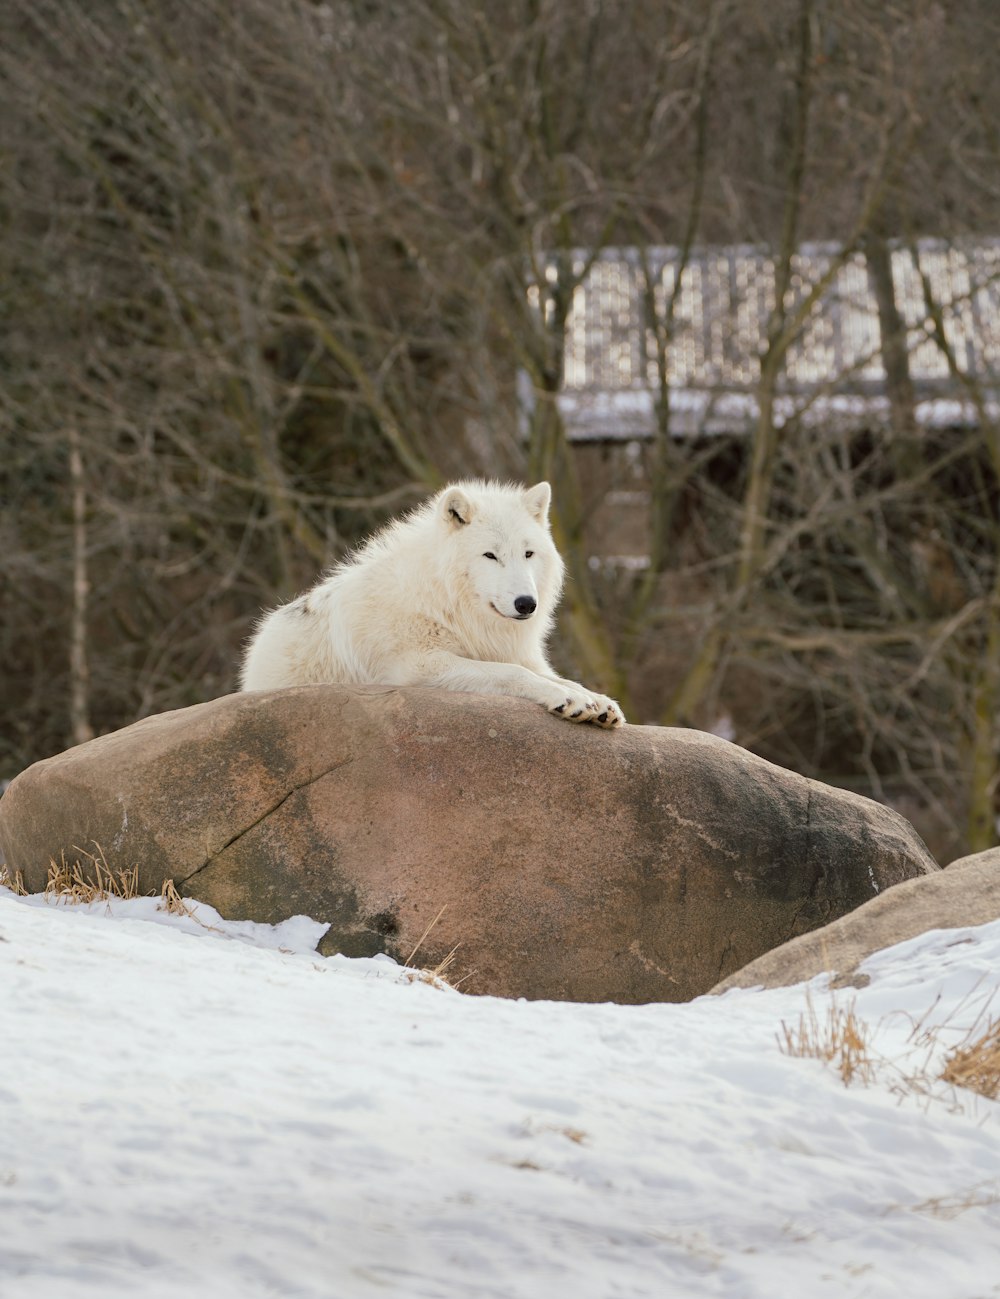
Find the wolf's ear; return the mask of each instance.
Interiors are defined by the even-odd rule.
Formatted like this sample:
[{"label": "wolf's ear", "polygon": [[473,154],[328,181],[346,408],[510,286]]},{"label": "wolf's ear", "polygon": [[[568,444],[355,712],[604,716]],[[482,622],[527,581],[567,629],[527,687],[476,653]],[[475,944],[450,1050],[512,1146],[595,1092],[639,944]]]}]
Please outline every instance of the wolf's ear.
[{"label": "wolf's ear", "polygon": [[547,481],[543,481],[531,488],[524,491],[524,502],[530,514],[539,522],[545,525],[548,521],[548,516],[551,499],[551,490],[550,485]]},{"label": "wolf's ear", "polygon": [[471,500],[461,488],[453,487],[446,490],[442,495],[440,505],[440,512],[445,522],[456,528],[466,525],[471,521],[474,512]]}]

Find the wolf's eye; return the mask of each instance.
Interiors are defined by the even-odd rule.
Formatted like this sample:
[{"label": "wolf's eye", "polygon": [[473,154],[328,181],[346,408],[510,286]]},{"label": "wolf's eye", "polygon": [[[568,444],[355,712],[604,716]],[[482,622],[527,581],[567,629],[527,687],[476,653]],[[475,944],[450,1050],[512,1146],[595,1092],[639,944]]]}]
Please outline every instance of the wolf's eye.
[{"label": "wolf's eye", "polygon": [[525,558],[528,559],[532,558],[535,551],[529,550],[525,552]]},{"label": "wolf's eye", "polygon": [[497,560],[497,556],[492,552],[485,552],[483,556],[485,558],[495,561]]}]

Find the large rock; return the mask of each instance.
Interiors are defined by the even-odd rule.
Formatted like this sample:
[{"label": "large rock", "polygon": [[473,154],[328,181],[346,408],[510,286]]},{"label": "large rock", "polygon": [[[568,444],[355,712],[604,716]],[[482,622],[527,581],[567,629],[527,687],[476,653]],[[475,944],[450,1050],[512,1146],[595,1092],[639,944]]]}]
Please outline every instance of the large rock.
[{"label": "large rock", "polygon": [[688,730],[630,727],[614,733],[566,723],[525,700],[428,690],[326,686],[236,695],[146,720],[37,764],[17,777],[0,803],[0,845],[32,891],[44,886],[49,859],[100,843],[111,865],[138,864],[144,891],[171,877],[183,893],[211,903],[226,917],[272,922],[300,912],[331,924],[320,950],[369,955],[380,950],[431,969],[457,948],[452,974],[464,990],[502,995],[630,1002],[690,999],[763,952],[859,906],[877,891],[938,869],[909,823],[881,805],[791,774],[715,737]]},{"label": "large rock", "polygon": [[1000,848],[960,858],[943,871],[906,881],[832,923],[772,950],[720,982],[712,991],[718,994],[732,988],[785,987],[828,972],[835,986],[864,986],[869,980],[857,967],[872,954],[932,930],[977,926],[1000,918]]}]

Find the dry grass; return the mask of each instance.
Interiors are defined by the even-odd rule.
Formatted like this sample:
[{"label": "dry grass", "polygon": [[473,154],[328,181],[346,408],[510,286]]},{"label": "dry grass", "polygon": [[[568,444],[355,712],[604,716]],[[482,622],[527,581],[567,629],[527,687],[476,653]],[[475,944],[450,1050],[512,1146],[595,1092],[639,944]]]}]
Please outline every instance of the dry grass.
[{"label": "dry grass", "polygon": [[783,1020],[778,1042],[783,1053],[789,1056],[818,1059],[834,1068],[846,1086],[857,1080],[868,1085],[875,1077],[876,1062],[871,1053],[872,1032],[868,1025],[857,1017],[853,1000],[847,1007],[831,1002],[824,1017],[820,1017],[807,991],[806,1010],[800,1015],[798,1026],[790,1028]]},{"label": "dry grass", "polygon": [[443,983],[457,988],[458,984],[453,984],[445,976],[457,959],[458,944],[431,970],[422,971],[419,977],[425,981],[432,983]]},{"label": "dry grass", "polygon": [[946,1059],[940,1078],[947,1083],[973,1091],[991,1100],[996,1100],[1000,1094],[1000,1018],[990,1020],[985,1029],[975,1038],[968,1037],[950,1052]]},{"label": "dry grass", "polygon": [[208,931],[216,933],[225,932],[217,926],[209,924],[196,914],[195,906],[179,893],[172,879],[163,881],[158,909],[165,911],[171,915],[182,916],[192,920],[202,928]]},{"label": "dry grass", "polygon": [[[888,1059],[874,1049],[876,1030],[857,1017],[854,1000],[843,1006],[832,1000],[823,1018],[819,1015],[807,991],[806,1010],[792,1029],[783,1020],[778,1038],[781,1051],[788,1056],[818,1059],[835,1069],[846,1086],[856,1081],[869,1085],[879,1076],[896,1095],[949,1101],[956,1110],[964,1109],[954,1089],[972,1092],[989,1100],[1000,1100],[1000,1017],[991,1016],[982,1027],[991,998],[982,1006],[961,1041],[946,1053],[940,1065],[942,1033],[955,1034],[955,1020],[970,1008],[971,993],[942,1022],[932,1022],[936,1003],[913,1025],[908,1038],[908,1055],[904,1062]],[[944,1093],[940,1084],[952,1089],[950,1093]]]},{"label": "dry grass", "polygon": [[[50,859],[44,895],[48,900],[70,905],[106,901],[115,898],[128,900],[140,897],[138,865],[122,868],[111,867],[100,844],[95,842],[91,853],[74,845],[74,851],[81,855],[71,863],[67,862],[65,852],[61,854],[60,862]],[[192,905],[181,896],[171,878],[164,881],[160,891],[159,909],[171,914],[197,920]],[[18,870],[12,878],[6,866],[0,865],[0,885],[21,896],[27,895],[22,873]]]},{"label": "dry grass", "polygon": [[16,871],[11,875],[6,864],[0,862],[0,888],[6,888],[18,896],[27,896],[27,890],[24,885],[23,875],[21,871]]},{"label": "dry grass", "polygon": [[447,908],[447,903],[445,903],[425,929],[404,963],[404,966],[409,967],[416,954],[434,927],[438,924]]},{"label": "dry grass", "polygon": [[179,893],[172,879],[164,880],[161,890],[159,909],[173,915],[185,916],[192,919],[197,919],[192,906]]},{"label": "dry grass", "polygon": [[404,969],[408,971],[411,979],[418,979],[433,985],[441,985],[457,988],[462,980],[453,985],[445,976],[455,961],[460,944],[456,944],[438,964],[432,969],[416,970],[412,968],[413,959],[433,929],[437,925],[447,908],[447,904],[444,904],[420,937],[404,963]]},{"label": "dry grass", "polygon": [[138,897],[138,865],[124,868],[109,867],[102,847],[94,842],[95,853],[90,853],[74,845],[74,850],[82,856],[69,865],[63,852],[59,864],[50,859],[47,883],[44,892],[46,898],[74,904],[102,901],[115,897],[127,900]]},{"label": "dry grass", "polygon": [[970,1209],[990,1207],[1000,1203],[1000,1190],[995,1180],[986,1180],[962,1192],[930,1198],[914,1204],[889,1206],[885,1213],[904,1211],[925,1214],[931,1217],[947,1221],[953,1220]]},{"label": "dry grass", "polygon": [[[83,864],[79,859],[71,865],[67,865],[64,854],[60,863],[50,862],[44,897],[66,904],[83,904],[115,898],[127,900],[144,896],[153,897],[154,893],[140,895],[138,887],[138,865],[126,868],[116,869],[109,866],[100,845],[94,843],[95,852],[91,854],[74,846],[74,851],[81,852],[87,863]],[[175,916],[183,916],[193,920],[207,930],[221,932],[218,928],[199,919],[192,904],[181,896],[171,878],[163,882],[160,892],[158,909]]]},{"label": "dry grass", "polygon": [[417,980],[436,986],[443,986],[457,989],[468,975],[455,982],[445,976],[455,962],[459,945],[457,945],[432,969],[416,969],[411,967],[408,961],[404,966],[404,972],[411,981]]}]

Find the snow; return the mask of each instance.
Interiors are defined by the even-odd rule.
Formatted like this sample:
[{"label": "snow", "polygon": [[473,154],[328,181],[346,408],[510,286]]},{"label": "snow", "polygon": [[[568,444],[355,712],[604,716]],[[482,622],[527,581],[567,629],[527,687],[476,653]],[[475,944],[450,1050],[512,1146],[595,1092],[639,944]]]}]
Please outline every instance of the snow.
[{"label": "snow", "polygon": [[[166,916],[152,899],[68,907],[0,891],[0,1294],[5,1299],[376,1299],[698,1299],[702,1296],[979,1299],[1000,1294],[1000,1111],[996,1103],[932,1080],[942,1056],[990,1007],[1000,968],[1000,924],[928,934],[871,958],[865,988],[830,991],[824,979],[782,991],[739,991],[682,1005],[598,1006],[476,998],[423,981],[386,959],[321,958],[312,950],[324,927],[302,917],[276,927],[224,922],[205,905],[191,918]],[[876,1079],[846,1085],[823,1062],[785,1055],[778,1038],[811,1004],[822,1019],[831,1002],[853,1009],[875,1031]]]}]

